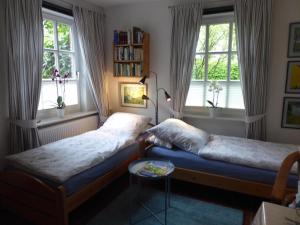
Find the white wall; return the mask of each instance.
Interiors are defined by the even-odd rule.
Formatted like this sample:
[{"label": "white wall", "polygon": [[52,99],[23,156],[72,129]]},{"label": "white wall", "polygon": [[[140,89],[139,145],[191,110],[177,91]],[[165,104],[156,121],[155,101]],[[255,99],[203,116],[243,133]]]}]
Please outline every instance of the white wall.
[{"label": "white wall", "polygon": [[[170,54],[171,28],[171,16],[168,6],[173,5],[175,1],[170,0],[168,1],[161,1],[146,3],[132,4],[123,6],[113,7],[105,9],[106,17],[106,57],[107,73],[109,77],[110,99],[110,107],[112,111],[123,111],[146,114],[144,115],[154,116],[154,109],[152,104],[148,104],[148,109],[140,109],[124,107],[120,107],[120,100],[118,82],[136,82],[140,79],[132,78],[119,78],[113,77],[112,70],[113,70],[112,59],[112,50],[113,30],[125,30],[129,29],[133,26],[138,26],[150,34],[150,70],[154,71],[158,73],[159,86],[169,90],[170,84],[170,72],[169,68]],[[245,136],[245,130],[244,123],[240,122],[216,121],[212,120],[184,118],[189,123],[213,133],[240,136]],[[169,117],[168,108],[170,103],[166,103],[162,92],[160,94],[160,103],[159,120],[161,121]],[[155,94],[154,83],[154,79],[150,77],[150,81],[148,78],[148,91],[150,98]],[[210,7],[224,4],[228,4],[232,1],[211,1],[204,3]]]},{"label": "white wall", "polygon": [[[119,82],[138,82],[141,78],[119,78],[113,77],[112,51],[113,31],[115,30],[124,30],[131,29],[133,25],[139,27],[150,34],[150,69],[158,74],[158,79],[159,87],[163,87],[169,91],[169,74],[170,46],[170,38],[171,20],[168,9],[169,1],[163,1],[161,2],[134,4],[123,6],[110,8],[105,10],[106,16],[106,58],[107,72],[109,77],[110,101],[110,107],[113,112],[118,111],[125,111],[145,114],[150,116],[154,116],[154,108],[150,102],[147,109],[143,109],[124,107],[120,106],[119,86]],[[148,86],[148,94],[150,98],[155,99],[155,89],[154,76],[147,80]],[[168,112],[160,107],[159,117],[161,121],[169,116]],[[160,93],[160,102],[168,107],[168,103],[165,103],[165,99],[163,97],[163,93]]]},{"label": "white wall", "polygon": [[[151,40],[150,43],[150,69],[159,73],[159,85],[169,90],[169,78],[170,38],[171,20],[168,6],[174,4],[172,0],[159,2],[143,3],[109,8],[105,10],[107,16],[106,21],[106,55],[107,71],[110,83],[110,93],[111,107],[112,111],[126,111],[153,115],[155,110],[151,107],[145,110],[120,107],[118,91],[118,82],[123,81],[135,82],[139,79],[114,78],[112,75],[112,51],[113,29],[129,29],[134,25],[140,27],[150,33]],[[289,23],[300,21],[300,15],[299,11],[300,5],[300,0],[274,0],[273,14],[271,63],[267,123],[267,137],[269,141],[300,144],[300,130],[281,128],[281,118],[286,74],[288,35]],[[237,121],[228,121],[184,118],[189,123],[207,130],[213,133],[238,136],[245,136],[245,123]],[[207,7],[223,4],[227,4],[231,1],[209,1],[205,3]],[[168,117],[168,113],[166,112],[160,114],[160,120]],[[153,95],[153,84],[150,82],[149,96]],[[163,103],[164,99],[159,99]]]},{"label": "white wall", "polygon": [[[300,144],[300,130],[294,129],[281,128],[281,122],[283,102],[283,96],[294,96],[285,94],[285,85],[287,66],[287,62],[290,60],[300,60],[295,58],[289,59],[287,57],[288,40],[289,30],[289,24],[293,22],[300,22],[300,15],[299,11],[300,7],[300,0],[276,0],[273,9],[272,33],[271,56],[271,63],[269,93],[267,125],[267,137],[269,141],[279,142]],[[300,97],[300,95],[293,95],[296,97]]]}]

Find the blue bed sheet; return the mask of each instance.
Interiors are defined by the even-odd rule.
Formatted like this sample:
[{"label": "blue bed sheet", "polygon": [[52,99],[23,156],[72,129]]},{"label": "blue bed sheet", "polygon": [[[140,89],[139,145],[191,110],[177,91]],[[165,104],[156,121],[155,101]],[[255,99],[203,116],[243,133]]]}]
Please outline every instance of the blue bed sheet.
[{"label": "blue bed sheet", "polygon": [[[178,167],[194,170],[207,172],[239,179],[269,184],[273,185],[275,181],[277,173],[276,171],[267,170],[250,167],[245,166],[236,164],[228,163],[214,160],[206,159],[202,157],[176,148],[171,150],[161,147],[154,146],[148,150],[147,155],[149,157],[167,159],[174,163]],[[296,188],[298,179],[296,175],[290,175],[288,181],[288,187]]]},{"label": "blue bed sheet", "polygon": [[66,194],[69,196],[85,186],[89,183],[102,176],[113,169],[132,156],[137,153],[138,149],[138,144],[136,141],[135,143],[121,150],[112,156],[101,163],[72,177],[65,182],[61,184],[55,183],[52,181],[45,179],[47,178],[39,177],[39,178],[53,187],[57,187],[61,185],[64,186],[66,190]]}]

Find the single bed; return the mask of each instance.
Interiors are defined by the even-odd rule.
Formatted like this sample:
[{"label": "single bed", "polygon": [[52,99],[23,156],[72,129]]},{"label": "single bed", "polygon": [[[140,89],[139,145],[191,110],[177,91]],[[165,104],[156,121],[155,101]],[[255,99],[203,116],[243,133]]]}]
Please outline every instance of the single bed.
[{"label": "single bed", "polygon": [[31,222],[38,225],[68,225],[68,214],[108,184],[126,172],[129,163],[138,158],[141,150],[145,147],[145,139],[143,135],[139,135],[145,128],[150,119],[142,116],[124,113],[116,113],[108,119],[102,127],[97,130],[49,144],[32,150],[6,157],[8,165],[5,170],[0,173],[0,198],[2,206],[12,210],[28,219]]},{"label": "single bed", "polygon": [[[228,163],[216,160],[212,160],[175,148],[171,150],[163,147],[153,145],[147,149],[146,153],[147,157],[171,160],[176,167],[173,178],[190,182],[214,187],[237,192],[265,198],[270,198],[271,191],[276,178],[277,172],[271,170],[261,169],[230,163]],[[297,186],[298,179],[297,175],[289,175],[287,192],[294,192]]]},{"label": "single bed", "polygon": [[[176,167],[173,178],[190,182],[206,185],[223,189],[252,195],[265,198],[271,198],[272,189],[279,169],[283,160],[290,154],[300,150],[299,146],[258,141],[249,139],[208,134],[204,131],[191,126],[179,120],[173,119],[168,119],[147,131],[153,135],[147,140],[154,145],[150,145],[145,152],[147,157],[168,159],[172,161]],[[295,192],[298,180],[297,172],[297,168],[293,167],[288,181],[286,193]]]}]

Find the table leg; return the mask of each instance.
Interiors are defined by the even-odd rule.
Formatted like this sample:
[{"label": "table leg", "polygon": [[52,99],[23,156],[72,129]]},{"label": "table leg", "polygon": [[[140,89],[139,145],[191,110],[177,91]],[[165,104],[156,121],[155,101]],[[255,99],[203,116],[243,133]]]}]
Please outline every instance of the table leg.
[{"label": "table leg", "polygon": [[[132,225],[133,225],[132,219],[134,204],[133,206],[134,202],[134,195],[132,194],[130,194],[130,207],[129,214],[130,212],[129,224]],[[130,191],[132,191],[133,185],[133,176],[134,175],[130,174],[130,179],[129,177],[130,181],[130,186],[129,184]]]},{"label": "table leg", "polygon": [[167,214],[168,208],[168,193],[169,189],[168,185],[169,181],[168,183],[168,177],[166,177],[165,180],[165,225],[167,225],[167,216],[168,212]]},{"label": "table leg", "polygon": [[169,175],[167,179],[168,179],[168,208],[172,207],[171,206],[171,179]]}]

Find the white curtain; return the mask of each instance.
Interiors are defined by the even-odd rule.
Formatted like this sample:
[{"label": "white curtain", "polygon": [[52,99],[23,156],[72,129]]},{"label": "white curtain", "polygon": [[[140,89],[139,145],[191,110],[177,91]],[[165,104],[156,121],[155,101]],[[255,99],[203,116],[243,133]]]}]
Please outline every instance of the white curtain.
[{"label": "white curtain", "polygon": [[170,82],[172,102],[173,113],[176,118],[181,118],[186,100],[190,84],[196,49],[198,39],[201,25],[202,15],[202,6],[201,1],[197,3],[192,3],[176,5],[171,7],[172,22],[171,45],[170,74]]},{"label": "white curtain", "polygon": [[85,60],[85,64],[87,68],[89,81],[98,111],[100,116],[106,117],[109,115],[109,111],[107,89],[107,80],[105,76],[104,39],[104,24],[105,16],[103,13],[91,10],[78,6],[74,6],[73,11],[75,23],[77,30],[80,44],[83,54]]},{"label": "white curtain", "polygon": [[242,88],[245,106],[246,118],[246,130],[247,138],[265,140],[266,136],[266,110],[269,69],[270,47],[271,28],[272,6],[272,0],[235,0],[235,15],[237,28],[238,46],[240,69]]},{"label": "white curtain", "polygon": [[6,0],[5,11],[5,18],[6,40],[8,52],[7,51],[8,77],[9,101],[10,137],[10,154],[19,152],[39,146],[38,133],[36,123],[36,116],[38,108],[42,75],[43,40],[42,13],[42,0]]}]

